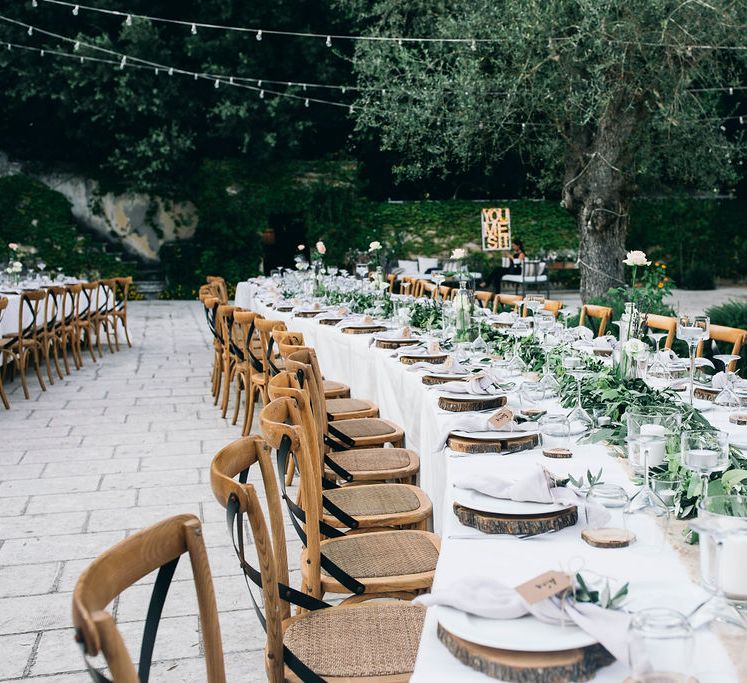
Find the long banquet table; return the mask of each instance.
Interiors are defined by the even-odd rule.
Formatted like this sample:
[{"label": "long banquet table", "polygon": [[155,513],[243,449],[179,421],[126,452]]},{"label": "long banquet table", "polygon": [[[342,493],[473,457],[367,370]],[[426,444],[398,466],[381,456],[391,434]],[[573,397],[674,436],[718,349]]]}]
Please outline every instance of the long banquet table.
[{"label": "long banquet table", "polygon": [[[420,485],[433,500],[434,530],[443,536],[433,589],[448,587],[465,575],[499,579],[507,585],[516,585],[552,568],[572,572],[582,569],[631,583],[630,600],[635,601],[638,589],[638,609],[660,603],[687,613],[706,598],[704,591],[692,581],[676,550],[668,543],[655,552],[635,546],[613,550],[593,548],[582,541],[577,525],[547,536],[523,540],[512,537],[489,537],[461,525],[452,512],[454,476],[458,474],[492,472],[516,478],[539,463],[562,477],[570,472],[577,476],[603,467],[605,482],[618,483],[631,492],[635,490],[621,462],[602,445],[573,446],[573,460],[552,460],[544,457],[540,449],[507,455],[491,454],[465,457],[439,447],[439,434],[450,415],[437,406],[437,393],[421,382],[421,372],[407,370],[390,352],[370,346],[370,335],[345,335],[333,326],[321,326],[314,319],[298,318],[271,308],[258,297],[256,284],[240,283],[236,295],[236,304],[260,313],[267,318],[284,320],[291,330],[302,332],[308,345],[315,347],[324,375],[350,384],[353,396],[374,400],[379,406],[382,417],[393,420],[404,428],[408,445],[421,455]],[[488,681],[488,677],[469,668],[455,659],[438,640],[436,609],[429,608],[412,680],[418,683],[437,681]],[[738,682],[735,667],[719,639],[708,630],[697,631],[693,675],[700,681]],[[627,667],[619,662],[600,670],[594,680],[603,683],[620,683],[628,674]]]}]

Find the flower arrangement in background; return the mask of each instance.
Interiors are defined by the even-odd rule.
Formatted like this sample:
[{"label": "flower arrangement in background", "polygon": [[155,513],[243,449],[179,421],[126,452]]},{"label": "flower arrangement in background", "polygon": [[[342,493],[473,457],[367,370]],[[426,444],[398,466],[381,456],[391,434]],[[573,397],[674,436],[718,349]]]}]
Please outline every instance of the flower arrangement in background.
[{"label": "flower arrangement in background", "polygon": [[457,260],[455,261],[463,260],[467,255],[466,249],[462,248],[457,248],[452,250],[451,256],[451,260]]}]

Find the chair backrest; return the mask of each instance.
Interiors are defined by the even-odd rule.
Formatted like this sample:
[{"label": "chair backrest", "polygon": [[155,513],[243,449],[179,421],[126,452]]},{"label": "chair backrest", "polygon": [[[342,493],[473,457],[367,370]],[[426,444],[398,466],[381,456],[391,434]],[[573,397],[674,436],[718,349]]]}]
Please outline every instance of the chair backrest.
[{"label": "chair backrest", "polygon": [[233,318],[236,307],[224,304],[218,305],[215,320],[215,324],[220,334],[220,338],[222,342],[222,347],[224,358],[228,361],[236,350],[231,345],[234,320]]},{"label": "chair backrest", "polygon": [[424,291],[425,281],[420,279],[413,279],[412,284],[412,288],[411,295],[417,298],[424,297]]},{"label": "chair backrest", "polygon": [[[184,553],[189,554],[197,596],[208,683],[222,683],[226,681],[219,622],[214,589],[200,522],[196,516],[184,514],[166,519],[125,539],[98,556],[79,577],[73,593],[73,622],[76,629],[76,638],[82,646],[86,656],[94,656],[103,653],[115,683],[140,683],[147,680],[163,600],[179,559]],[[124,640],[107,607],[112,601],[133,584],[157,569],[159,573],[154,588],[141,647],[139,672],[135,667],[126,647]]]},{"label": "chair backrest", "polygon": [[396,274],[391,273],[386,275],[386,280],[389,284],[389,292],[393,294],[394,288],[394,286],[397,278]]},{"label": "chair backrest", "polygon": [[[710,327],[710,338],[712,345],[715,342],[721,342],[733,345],[729,352],[733,355],[739,355],[747,337],[747,331],[743,329],[724,326],[711,324]],[[698,343],[696,352],[699,357],[703,355],[705,346],[703,341]],[[737,361],[732,361],[729,365],[729,370],[733,371],[736,367]]]},{"label": "chair backrest", "polygon": [[437,286],[435,283],[423,280],[421,281],[422,287],[422,295],[427,297],[434,298],[436,294],[437,290]]},{"label": "chair backrest", "polygon": [[546,267],[546,262],[539,260],[532,260],[526,259],[521,262],[521,267],[522,279],[539,277],[543,275]]},{"label": "chair backrest", "polygon": [[87,318],[95,315],[98,307],[98,301],[97,299],[99,287],[98,281],[93,282],[80,282],[81,292],[78,302],[77,318]]},{"label": "chair backrest", "polygon": [[114,307],[116,311],[120,311],[126,314],[127,305],[129,297],[129,289],[133,282],[132,276],[121,277],[113,278]]},{"label": "chair backrest", "polygon": [[451,298],[452,292],[455,291],[451,287],[444,285],[439,285],[439,295],[442,300],[445,301]]},{"label": "chair backrest", "polygon": [[228,304],[228,295],[227,286],[224,278],[220,276],[207,276],[206,279],[207,283],[214,286],[216,294],[222,304]]},{"label": "chair backrest", "polygon": [[305,347],[303,333],[294,331],[275,329],[272,334],[275,341],[275,345],[281,357],[285,360],[290,353]]},{"label": "chair backrest", "polygon": [[670,349],[673,343],[675,337],[677,320],[673,317],[653,314],[646,314],[644,321],[645,327],[654,330],[662,331],[668,333],[665,342],[665,348]]},{"label": "chair backrest", "polygon": [[213,296],[208,296],[203,299],[205,314],[208,326],[215,340],[218,344],[222,345],[223,341],[222,336],[222,332],[219,321],[217,319],[220,302],[218,298]]},{"label": "chair backrest", "polygon": [[279,371],[278,362],[278,352],[275,346],[273,335],[274,330],[287,330],[286,326],[284,322],[280,320],[273,320],[262,318],[258,318],[255,322],[256,327],[259,334],[262,357],[261,358],[266,376],[269,377],[275,374]]},{"label": "chair backrest", "polygon": [[[558,314],[564,304],[560,300],[555,300],[545,299],[542,311],[552,312],[553,317],[557,318]],[[527,317],[529,312],[526,306],[522,306],[522,316]]]},{"label": "chair backrest", "polygon": [[110,313],[116,309],[116,292],[117,284],[115,278],[110,278],[108,279],[103,279],[99,281],[99,291],[97,292],[98,310],[99,313],[104,314]]},{"label": "chair backrest", "polygon": [[4,312],[4,310],[8,307],[9,301],[8,297],[4,297],[0,296],[0,313]]},{"label": "chair backrest", "polygon": [[19,305],[18,337],[36,340],[40,328],[43,328],[43,322],[40,321],[43,302],[48,294],[43,290],[22,290]]},{"label": "chair backrest", "polygon": [[605,306],[584,304],[581,309],[579,321],[579,326],[584,326],[588,321],[592,330],[594,330],[594,320],[598,321],[594,336],[603,336],[613,313],[613,309]]},{"label": "chair backrest", "polygon": [[260,413],[260,429],[268,445],[278,451],[277,467],[278,475],[277,480],[286,503],[291,502],[289,496],[285,491],[284,473],[287,460],[283,460],[281,456],[293,455],[300,476],[301,486],[300,504],[303,510],[302,527],[296,526],[297,531],[301,530],[301,539],[307,550],[307,559],[301,591],[317,598],[321,598],[321,547],[322,495],[320,470],[311,454],[311,442],[313,438],[303,426],[303,420],[299,408],[299,401],[304,403],[305,395],[301,392],[297,392],[296,397],[284,396],[272,400]]},{"label": "chair backrest", "polygon": [[496,313],[507,310],[517,310],[519,303],[523,301],[523,297],[519,295],[501,294],[500,293],[495,295],[493,302],[493,312]]},{"label": "chair backrest", "polygon": [[493,299],[494,295],[492,292],[486,291],[475,291],[475,299],[479,304],[483,308],[489,308],[493,305],[491,303]]}]

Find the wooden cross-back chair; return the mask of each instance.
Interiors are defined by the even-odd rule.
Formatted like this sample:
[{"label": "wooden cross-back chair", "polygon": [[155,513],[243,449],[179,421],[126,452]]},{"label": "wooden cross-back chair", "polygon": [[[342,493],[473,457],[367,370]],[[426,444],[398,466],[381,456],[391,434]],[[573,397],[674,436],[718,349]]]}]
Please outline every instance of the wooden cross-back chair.
[{"label": "wooden cross-back chair", "polygon": [[424,296],[433,299],[437,298],[438,287],[435,283],[425,280],[421,280],[421,296]]},{"label": "wooden cross-back chair", "polygon": [[[710,327],[710,338],[711,350],[717,354],[720,353],[717,343],[731,344],[730,354],[735,355],[739,355],[747,337],[747,331],[743,329],[711,324]],[[703,355],[705,348],[705,343],[702,341],[698,343],[696,353],[699,358]],[[733,372],[736,369],[737,361],[735,360],[729,364],[728,369]]]},{"label": "wooden cross-back chair", "polygon": [[[6,409],[10,409],[10,404],[6,393],[5,392],[3,382],[3,377],[5,373],[6,360],[6,356],[10,356],[12,360],[12,352],[8,349],[5,348],[4,344],[0,340],[0,360],[3,362],[0,370],[0,399]],[[5,312],[9,304],[9,298],[0,296],[0,321],[2,321]]]},{"label": "wooden cross-back chair", "polygon": [[93,362],[97,362],[93,346],[93,339],[96,334],[95,329],[95,321],[96,293],[98,289],[98,283],[94,282],[83,282],[78,285],[81,288],[75,292],[77,297],[75,319],[78,356],[82,364],[82,349],[84,338]]},{"label": "wooden cross-back chair", "polygon": [[220,305],[219,299],[214,296],[206,296],[202,301],[204,307],[204,311],[208,328],[213,338],[213,346],[214,352],[211,373],[211,392],[214,398],[214,404],[217,404],[220,391],[223,374],[223,342],[222,331],[218,323],[218,309]]},{"label": "wooden cross-back chair", "polygon": [[[420,467],[420,460],[414,451],[402,447],[386,448],[381,441],[366,447],[351,447],[345,441],[344,431],[338,430],[345,425],[341,422],[330,425],[323,412],[330,401],[320,401],[318,366],[313,349],[303,348],[290,355],[286,364],[290,378],[269,383],[270,398],[283,395],[282,388],[289,386],[304,390],[308,395],[311,412],[303,415],[307,418],[313,417],[313,423],[307,423],[307,427],[313,431],[319,453],[323,454],[326,468],[325,477],[336,482],[356,483],[382,481],[414,482]],[[293,481],[294,463],[290,460],[285,482],[289,487]]]},{"label": "wooden cross-back chair", "polygon": [[306,348],[289,355],[286,361],[286,369],[292,373],[303,372],[308,385],[311,404],[318,421],[319,428],[325,443],[331,450],[346,450],[358,448],[383,447],[385,443],[391,443],[395,448],[404,446],[405,437],[404,432],[400,427],[390,421],[379,418],[358,418],[336,421],[332,425],[318,370],[319,366],[314,349]]},{"label": "wooden cross-back chair", "polygon": [[221,365],[223,373],[222,384],[221,415],[225,418],[227,414],[231,386],[235,365],[234,347],[232,347],[231,343],[233,324],[233,317],[236,307],[228,304],[220,304],[217,309],[216,320],[216,327],[220,330],[222,355]]},{"label": "wooden cross-back chair", "polygon": [[[93,680],[99,683],[109,680],[94,668],[88,658],[103,654],[112,676],[113,683],[147,683],[161,614],[175,568],[182,555],[189,554],[197,597],[206,671],[207,683],[226,683],[224,661],[216,599],[200,521],[194,515],[184,514],[169,518],[138,532],[115,545],[100,555],[86,568],[77,581],[73,594],[73,621],[76,631],[76,640],[82,649],[87,669]],[[105,607],[136,582],[158,569],[147,615],[137,671],[112,614]],[[185,637],[195,636],[186,632]]]},{"label": "wooden cross-back chair", "polygon": [[76,369],[80,369],[80,363],[74,348],[76,329],[75,320],[76,308],[76,296],[69,285],[65,285],[56,288],[59,304],[59,309],[60,313],[56,330],[60,354],[62,359],[66,374],[70,376],[70,369],[68,357],[68,348],[70,350]]},{"label": "wooden cross-back chair", "polygon": [[667,350],[671,348],[675,338],[677,321],[674,317],[652,314],[647,314],[644,320],[645,328],[666,333],[666,337],[664,346]]},{"label": "wooden cross-back chair", "polygon": [[132,348],[132,344],[129,335],[127,315],[127,308],[129,296],[129,289],[133,282],[132,276],[112,278],[113,305],[109,312],[113,329],[115,346],[119,351],[118,326],[122,327],[128,346]]},{"label": "wooden cross-back chair", "polygon": [[440,285],[438,289],[439,293],[439,297],[442,301],[446,301],[452,299],[452,294],[455,290],[448,286],[444,285]]},{"label": "wooden cross-back chair", "polygon": [[[301,556],[302,591],[321,599],[327,592],[352,594],[352,602],[389,594],[410,598],[419,591],[426,590],[431,586],[440,545],[439,537],[427,531],[408,529],[373,531],[346,534],[341,528],[325,523],[320,469],[311,452],[313,435],[306,430],[296,399],[287,396],[275,399],[260,412],[261,431],[268,444],[276,450],[278,480],[292,523],[304,546]],[[291,498],[284,484],[283,478],[289,457],[295,458],[301,482],[300,506]],[[363,490],[370,487],[348,487]]]},{"label": "wooden cross-back chair", "polygon": [[[283,359],[286,360],[289,354],[305,348],[304,338],[303,333],[291,331],[274,331],[273,334],[276,339],[278,350]],[[325,399],[350,398],[350,389],[348,385],[332,380],[327,379],[323,377],[323,386]]]},{"label": "wooden cross-back chair", "polygon": [[244,390],[244,416],[242,426],[242,433],[245,437],[250,433],[252,425],[257,392],[263,388],[254,384],[254,378],[258,376],[264,377],[264,366],[261,359],[261,348],[255,322],[262,317],[253,311],[238,310],[233,313],[234,324],[231,333],[231,344],[236,360],[234,370],[234,379],[236,386],[235,406],[232,423],[236,424],[240,408],[242,392]]},{"label": "wooden cross-back chair", "polygon": [[[106,334],[107,345],[111,354],[115,351],[112,342],[110,311],[113,307],[113,280],[101,280],[91,284],[96,284],[95,290],[92,290],[90,298],[88,302],[89,306],[89,317],[95,337],[95,343],[100,357],[103,357],[101,342],[102,332]],[[85,286],[83,289],[83,296],[87,297],[88,291]]]},{"label": "wooden cross-back chair", "polygon": [[29,361],[33,362],[36,375],[42,391],[46,391],[46,387],[42,376],[40,364],[42,354],[41,333],[43,326],[42,308],[46,293],[42,290],[22,290],[20,297],[18,316],[18,327],[16,332],[5,334],[0,342],[0,348],[4,350],[3,357],[9,355],[13,362],[14,371],[18,372],[25,398],[30,398],[26,377],[26,372]]},{"label": "wooden cross-back chair", "polygon": [[481,308],[487,309],[492,308],[492,303],[494,296],[493,292],[485,291],[476,291],[474,296]]},{"label": "wooden cross-back chair", "polygon": [[[360,531],[385,528],[407,528],[426,529],[432,514],[432,506],[430,500],[422,490],[410,484],[361,482],[364,486],[340,486],[336,480],[341,479],[348,484],[353,482],[352,474],[343,469],[338,460],[323,453],[323,445],[318,438],[317,424],[310,405],[308,392],[301,388],[299,380],[286,371],[272,379],[270,388],[273,398],[289,397],[295,400],[300,422],[292,422],[303,427],[306,439],[305,446],[295,460],[304,460],[299,466],[305,465],[313,469],[318,482],[313,493],[322,497],[322,519],[328,526],[340,528],[346,527]],[[301,498],[305,495],[302,479]],[[333,472],[330,478],[324,471]]]},{"label": "wooden cross-back chair", "polygon": [[43,288],[45,295],[43,307],[43,321],[39,331],[39,339],[41,347],[41,352],[45,363],[50,384],[54,384],[52,369],[52,361],[60,379],[64,379],[59,362],[59,353],[61,342],[59,330],[61,326],[62,313],[61,308],[66,297],[64,288],[51,286]]},{"label": "wooden cross-back chair", "polygon": [[[228,445],[217,454],[211,465],[211,485],[217,500],[226,508],[229,531],[259,621],[266,633],[265,666],[269,683],[279,683],[290,680],[316,683],[362,679],[391,683],[408,680],[412,672],[422,629],[424,610],[407,602],[397,601],[357,604],[348,601],[339,606],[331,606],[322,600],[319,587],[312,588],[311,579],[321,573],[321,552],[316,559],[309,558],[308,578],[302,580],[301,591],[290,588],[284,526],[277,486],[273,474],[270,447],[257,437],[248,437]],[[246,483],[250,468],[259,463],[269,514],[269,527],[254,485]],[[279,449],[286,450],[298,443],[297,433],[291,430],[288,437],[283,426],[268,424],[278,438]],[[245,557],[244,515],[247,519],[257,553],[257,569]],[[323,543],[318,526],[309,524],[308,536],[313,547],[320,548]],[[250,582],[262,590],[264,610],[254,596]],[[288,404],[279,404],[271,416],[281,418]],[[290,617],[291,604],[298,608],[297,616]],[[262,411],[271,413],[272,405]],[[364,579],[370,588],[372,579]]]},{"label": "wooden cross-back chair", "polygon": [[386,275],[386,281],[388,282],[389,286],[389,292],[392,293],[394,292],[394,286],[396,282],[397,276],[391,273]]},{"label": "wooden cross-back chair", "polygon": [[207,276],[206,280],[208,284],[213,286],[215,293],[221,304],[228,304],[228,291],[226,282],[224,278],[220,276]]},{"label": "wooden cross-back chair", "polygon": [[505,311],[513,311],[518,312],[519,306],[523,300],[522,296],[518,295],[504,294],[498,293],[494,295],[492,312],[497,313]]},{"label": "wooden cross-back chair", "polygon": [[596,338],[604,335],[613,313],[613,309],[609,307],[597,305],[584,304],[581,309],[579,321],[579,326],[583,326],[587,324],[594,331]]},{"label": "wooden cross-back chair", "polygon": [[[562,301],[557,300],[545,299],[542,311],[550,312],[554,318],[557,318],[560,310],[562,309],[563,305]],[[522,306],[522,317],[528,317],[529,311],[526,306]]]}]

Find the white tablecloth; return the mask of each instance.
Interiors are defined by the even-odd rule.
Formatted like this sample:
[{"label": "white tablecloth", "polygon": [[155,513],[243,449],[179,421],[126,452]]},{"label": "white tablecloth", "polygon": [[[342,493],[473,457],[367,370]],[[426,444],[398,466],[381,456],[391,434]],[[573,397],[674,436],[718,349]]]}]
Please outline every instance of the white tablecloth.
[{"label": "white tablecloth", "polygon": [[[459,457],[447,450],[438,450],[435,426],[445,415],[437,406],[437,394],[421,383],[420,373],[409,371],[388,351],[369,347],[369,335],[345,335],[332,326],[322,326],[312,319],[294,318],[288,313],[281,313],[263,304],[257,296],[257,287],[246,283],[237,289],[236,304],[261,312],[267,318],[284,320],[291,330],[303,332],[307,344],[315,347],[324,375],[350,384],[353,396],[374,400],[379,405],[382,417],[393,420],[405,429],[408,446],[419,452],[421,460],[420,485],[433,500],[435,530],[442,534],[442,547],[435,578],[435,586],[448,585],[462,576],[478,573],[515,585],[549,569],[577,570],[582,568],[625,581],[653,581],[653,591],[660,591],[664,602],[685,612],[695,607],[704,597],[703,591],[691,582],[686,569],[673,549],[667,545],[655,553],[637,546],[615,550],[595,549],[582,542],[577,526],[542,538],[523,540],[501,537],[463,540],[449,537],[479,532],[461,526],[452,513],[453,489],[451,482],[456,471],[504,472],[513,478],[538,462],[556,473],[582,475],[588,468],[595,472],[603,466],[605,482],[617,482],[629,490],[633,488],[620,463],[602,445],[575,447],[573,460],[551,460],[543,457],[539,449],[510,455],[484,455],[472,457]],[[413,678],[418,683],[437,681],[488,681],[487,677],[459,663],[437,639],[435,609],[429,609]],[[720,641],[708,631],[700,631],[696,638],[695,665],[692,672],[700,681],[737,682],[736,673]],[[622,664],[617,663],[599,672],[594,680],[603,683],[618,683],[628,674]],[[631,599],[636,596],[632,586]]]}]

